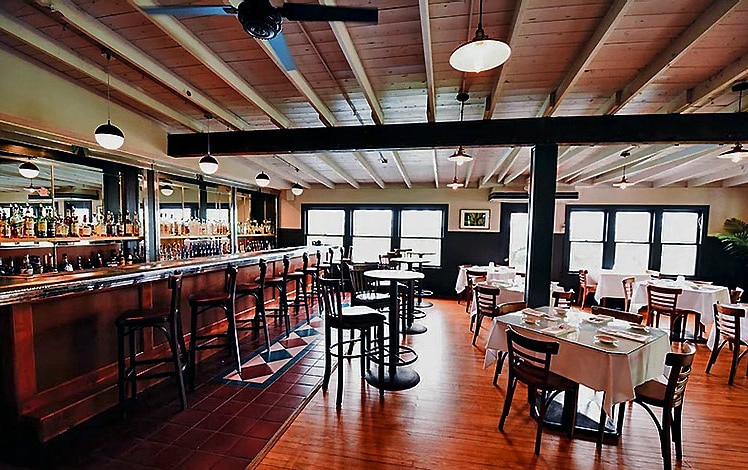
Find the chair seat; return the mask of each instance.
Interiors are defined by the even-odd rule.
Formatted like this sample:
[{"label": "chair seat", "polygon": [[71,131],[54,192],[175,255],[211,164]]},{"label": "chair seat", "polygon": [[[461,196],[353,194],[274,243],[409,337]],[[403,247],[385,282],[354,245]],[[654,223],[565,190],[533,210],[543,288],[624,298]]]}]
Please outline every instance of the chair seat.
[{"label": "chair seat", "polygon": [[287,276],[290,279],[302,279],[305,275],[305,273],[301,271],[296,271],[292,272],[289,272]]},{"label": "chair seat", "polygon": [[368,303],[387,300],[391,297],[388,294],[376,292],[367,292],[361,293],[356,295],[356,300],[360,302],[366,302]]},{"label": "chair seat", "polygon": [[134,326],[149,327],[167,324],[169,319],[169,311],[149,309],[129,310],[118,317],[115,322],[117,326]]},{"label": "chair seat", "polygon": [[307,269],[303,271],[306,274],[314,274],[319,272],[319,269],[315,266],[311,266],[313,267],[307,267]]},{"label": "chair seat", "polygon": [[325,320],[330,322],[333,328],[355,328],[373,326],[384,322],[386,318],[384,314],[382,314],[371,308],[363,306],[357,306],[355,307],[344,307],[342,311],[342,318],[337,318],[329,317]]},{"label": "chair seat", "polygon": [[260,290],[260,283],[245,283],[243,284],[238,284],[236,289],[237,295],[241,295],[251,293]]},{"label": "chair seat", "polygon": [[[515,371],[518,378],[524,382],[540,387],[543,382],[543,369],[528,364],[525,364],[515,367]],[[547,381],[547,389],[552,390],[568,390],[575,389],[578,385],[577,383],[563,376],[550,372]]]},{"label": "chair seat", "polygon": [[664,377],[659,379],[652,379],[636,387],[635,390],[636,399],[643,402],[654,406],[663,407],[665,403],[666,395],[666,384],[662,382],[668,380]]},{"label": "chair seat", "polygon": [[220,305],[229,300],[229,295],[224,292],[215,292],[211,293],[203,293],[193,294],[189,296],[188,300],[190,304],[195,306],[216,305]]}]

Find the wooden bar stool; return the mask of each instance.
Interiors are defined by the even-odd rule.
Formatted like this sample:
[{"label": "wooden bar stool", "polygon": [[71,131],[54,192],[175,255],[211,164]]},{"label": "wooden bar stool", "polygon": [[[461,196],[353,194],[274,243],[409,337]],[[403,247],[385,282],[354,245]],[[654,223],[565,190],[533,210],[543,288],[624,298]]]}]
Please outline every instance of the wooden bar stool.
[{"label": "wooden bar stool", "polygon": [[[259,336],[259,330],[262,329],[264,333],[266,347],[269,352],[270,346],[270,340],[267,323],[264,301],[264,293],[267,265],[264,259],[259,259],[260,276],[254,282],[248,283],[237,284],[236,295],[236,300],[249,296],[254,297],[255,301],[255,315],[249,319],[237,319],[237,331],[253,331],[255,338]],[[251,326],[240,326],[247,323],[251,323]]]},{"label": "wooden bar stool", "polygon": [[266,286],[278,291],[279,303],[278,307],[266,307],[266,317],[281,318],[285,323],[286,336],[290,335],[290,321],[288,309],[287,287],[289,266],[290,262],[288,255],[283,255],[283,269],[280,276],[273,276],[265,281]]},{"label": "wooden bar stool", "polygon": [[[196,360],[196,352],[200,350],[228,348],[233,359],[235,368],[238,374],[241,375],[241,364],[235,315],[236,283],[238,271],[236,267],[230,266],[225,271],[224,291],[193,294],[189,296],[189,302],[191,309],[191,334],[189,352],[189,378],[191,391],[195,389]],[[217,307],[224,311],[227,321],[227,331],[223,333],[212,333],[203,335],[199,335],[197,320],[199,315]],[[215,344],[213,339],[224,338],[226,342]]]},{"label": "wooden bar stool", "polygon": [[[310,266],[308,253],[304,252],[302,256],[303,264],[302,272],[304,273],[304,283],[306,288],[307,282],[307,276],[309,276],[311,280],[310,288],[307,293],[311,306],[314,306],[315,298],[319,296],[318,280],[319,276],[319,270],[318,266]],[[318,250],[316,264],[319,264],[319,252]]]},{"label": "wooden bar stool", "polygon": [[[127,401],[127,384],[131,386],[131,395],[130,399],[134,400],[137,396],[137,379],[152,379],[175,376],[181,405],[183,410],[187,408],[187,403],[183,373],[187,350],[185,346],[181,323],[180,306],[182,279],[181,273],[169,276],[168,283],[171,294],[170,308],[167,312],[148,309],[142,309],[127,311],[116,319],[118,346],[118,378],[119,404],[124,415]],[[152,328],[162,332],[166,338],[171,354],[167,357],[162,357],[137,360],[136,339],[142,330],[147,328]],[[139,375],[137,370],[138,366],[154,366],[171,363],[173,370],[167,371],[151,372],[152,367]],[[129,368],[126,363],[125,347],[126,339],[129,340]]]},{"label": "wooden bar stool", "polygon": [[308,256],[305,252],[302,256],[303,265],[301,269],[287,274],[289,280],[295,283],[295,293],[293,298],[287,301],[293,303],[296,316],[298,314],[302,304],[305,310],[307,324],[310,324],[309,308],[307,286],[307,276],[306,272],[308,269]]}]

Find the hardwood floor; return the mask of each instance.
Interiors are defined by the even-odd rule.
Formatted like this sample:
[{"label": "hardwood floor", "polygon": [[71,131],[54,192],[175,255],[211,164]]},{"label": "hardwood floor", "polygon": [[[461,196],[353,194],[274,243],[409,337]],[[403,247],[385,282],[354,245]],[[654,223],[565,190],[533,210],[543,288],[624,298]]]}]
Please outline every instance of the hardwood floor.
[{"label": "hardwood floor", "polygon": [[[470,345],[469,318],[461,305],[445,300],[437,300],[422,323],[430,328],[426,334],[408,337],[407,342],[417,350],[420,357],[414,366],[421,376],[421,383],[412,390],[386,393],[383,402],[379,401],[377,390],[360,381],[357,362],[343,364],[346,379],[342,408],[338,414],[335,407],[335,379],[326,394],[320,391],[257,465],[258,469],[359,469],[513,468],[596,469],[626,468],[653,469],[662,468],[657,431],[649,416],[637,405],[627,407],[623,435],[617,444],[611,441],[598,450],[592,437],[578,436],[570,441],[563,432],[544,431],[540,457],[534,455],[535,422],[530,419],[523,386],[519,385],[503,434],[497,427],[506,387],[506,372],[500,377],[498,388],[492,385],[493,368],[483,369],[484,346],[490,324],[486,321],[476,348]],[[686,392],[683,435],[684,459],[673,468],[720,469],[745,469],[748,465],[745,436],[748,423],[748,380],[743,361],[733,387],[727,385],[729,359],[724,352],[708,376],[704,373],[709,351],[705,346],[699,345],[693,374]]]}]

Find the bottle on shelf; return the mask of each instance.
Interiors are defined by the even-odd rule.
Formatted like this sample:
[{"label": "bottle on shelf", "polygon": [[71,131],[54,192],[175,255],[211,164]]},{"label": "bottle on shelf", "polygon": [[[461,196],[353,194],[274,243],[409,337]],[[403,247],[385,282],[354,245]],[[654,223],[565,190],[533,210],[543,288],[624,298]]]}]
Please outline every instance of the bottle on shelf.
[{"label": "bottle on shelf", "polygon": [[88,223],[87,219],[87,215],[84,214],[83,218],[83,222],[80,228],[80,235],[83,237],[88,237],[92,236],[93,231],[91,226],[92,225]]},{"label": "bottle on shelf", "polygon": [[27,203],[23,219],[24,223],[23,228],[23,234],[22,238],[35,238],[36,232],[35,230],[36,222],[33,211]]},{"label": "bottle on shelf", "polygon": [[55,228],[56,215],[54,209],[50,208],[47,214],[47,227],[46,238],[54,238],[56,234],[56,226]]},{"label": "bottle on shelf", "polygon": [[39,237],[46,237],[47,231],[47,216],[40,210],[38,217],[36,221],[36,232]]},{"label": "bottle on shelf", "polygon": [[62,256],[62,261],[59,268],[58,268],[60,272],[70,272],[74,271],[74,267],[73,266],[70,262],[66,253],[65,252]]}]

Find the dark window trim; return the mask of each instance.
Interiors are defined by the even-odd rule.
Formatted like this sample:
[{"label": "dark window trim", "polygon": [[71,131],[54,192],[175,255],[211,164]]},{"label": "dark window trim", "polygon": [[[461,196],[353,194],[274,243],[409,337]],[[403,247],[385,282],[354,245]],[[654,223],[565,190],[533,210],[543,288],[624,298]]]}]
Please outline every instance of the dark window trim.
[{"label": "dark window trim", "polygon": [[702,246],[707,235],[710,205],[625,205],[603,204],[594,205],[586,204],[579,205],[575,204],[567,204],[565,213],[564,246],[562,264],[563,271],[572,274],[569,270],[570,256],[570,246],[571,242],[569,236],[570,214],[575,211],[601,211],[605,213],[605,236],[603,242],[603,269],[610,269],[613,265],[615,253],[615,212],[650,212],[652,218],[651,223],[649,269],[660,271],[662,244],[661,238],[662,216],[664,212],[694,212],[699,214],[701,224],[696,243],[697,250],[694,277],[698,277],[701,271],[702,259]]},{"label": "dark window trim", "polygon": [[511,215],[514,213],[529,213],[529,203],[511,203],[503,202],[502,201],[500,211],[499,251],[499,259],[505,262],[509,262],[509,235]]}]

